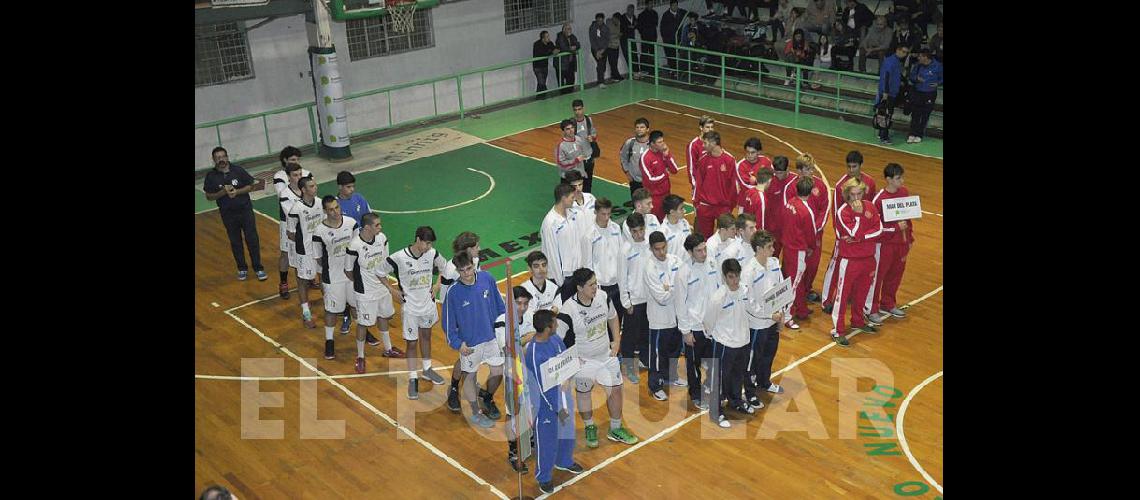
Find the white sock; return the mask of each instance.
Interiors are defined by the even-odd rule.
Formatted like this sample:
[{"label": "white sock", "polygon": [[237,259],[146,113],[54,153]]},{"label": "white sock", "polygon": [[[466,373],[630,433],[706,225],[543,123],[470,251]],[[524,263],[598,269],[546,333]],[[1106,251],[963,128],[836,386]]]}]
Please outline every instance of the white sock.
[{"label": "white sock", "polygon": [[610,426],[611,430],[620,428],[621,426],[621,419],[612,419],[611,417],[610,422]]},{"label": "white sock", "polygon": [[423,365],[423,369],[426,370],[431,368],[431,360],[429,359],[426,359],[422,360]]},{"label": "white sock", "polygon": [[333,332],[334,328],[332,327],[326,326],[325,329],[326,336],[326,340],[332,340],[333,338]]},{"label": "white sock", "polygon": [[591,417],[590,419],[583,419],[583,422],[585,426],[587,426],[594,425],[594,421]]},{"label": "white sock", "polygon": [[381,337],[380,337],[384,345],[386,350],[391,350],[393,346],[390,339],[389,331],[387,330],[380,331]]},{"label": "white sock", "polygon": [[413,379],[418,379],[418,372],[414,370],[413,369],[410,373],[410,378]]},{"label": "white sock", "polygon": [[308,303],[302,303],[301,306],[303,312],[305,313],[309,313],[311,314],[310,308]]},{"label": "white sock", "polygon": [[356,341],[358,353],[358,357],[363,358],[365,357],[364,350],[364,348],[365,342],[361,340]]}]

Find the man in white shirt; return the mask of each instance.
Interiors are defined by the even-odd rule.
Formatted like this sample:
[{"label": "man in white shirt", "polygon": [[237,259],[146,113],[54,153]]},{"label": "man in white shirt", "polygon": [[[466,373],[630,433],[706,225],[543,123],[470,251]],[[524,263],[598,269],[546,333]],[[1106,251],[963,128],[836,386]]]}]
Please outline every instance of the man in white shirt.
[{"label": "man in white shirt", "polygon": [[769,310],[763,305],[762,297],[783,280],[779,259],[773,256],[774,251],[772,234],[762,230],[757,232],[750,238],[750,246],[754,252],[753,257],[747,259],[741,274],[741,281],[749,287],[751,309],[748,317],[750,340],[750,351],[744,378],[744,389],[748,404],[756,409],[763,408],[763,404],[755,393],[757,388],[774,394],[783,393],[783,388],[770,380],[772,363],[779,345],[779,329],[788,307],[783,307],[778,310]]},{"label": "man in white shirt", "polygon": [[707,255],[712,261],[713,267],[717,269],[717,273],[719,276],[719,264],[723,261],[721,249],[725,244],[736,237],[735,218],[730,214],[722,214],[716,219],[717,229],[713,235],[709,236],[706,242]]},{"label": "man in white shirt", "polygon": [[683,313],[678,316],[678,326],[681,332],[686,363],[690,402],[699,410],[707,410],[710,396],[710,387],[708,377],[702,377],[700,364],[712,356],[712,343],[711,336],[706,334],[703,322],[704,307],[707,301],[719,286],[718,271],[712,264],[707,254],[707,245],[702,235],[695,233],[688,236],[684,243],[689,259],[683,262],[677,278],[679,285],[685,287],[685,301]]},{"label": "man in white shirt", "polygon": [[711,377],[713,397],[710,402],[710,419],[724,429],[732,426],[721,411],[720,404],[723,399],[728,399],[728,407],[743,413],[754,414],[755,410],[742,399],[743,372],[748,356],[748,333],[747,312],[749,300],[747,286],[740,282],[741,265],[734,259],[727,259],[721,267],[725,286],[720,287],[706,303],[703,324],[714,340],[713,350],[714,358]]},{"label": "man in white shirt", "polygon": [[682,344],[678,324],[678,316],[684,313],[685,295],[685,287],[679,284],[678,276],[681,266],[681,259],[668,253],[668,246],[665,235],[658,230],[649,235],[651,255],[646,264],[644,276],[647,299],[647,315],[649,327],[649,341],[647,345],[649,373],[648,390],[655,399],[662,401],[669,399],[664,387],[668,380],[671,365],[677,363]]},{"label": "man in white shirt", "polygon": [[683,262],[687,257],[684,247],[684,240],[693,232],[690,224],[684,217],[683,197],[671,194],[666,196],[663,202],[666,219],[662,225],[662,231],[666,237],[668,254],[678,256]]},{"label": "man in white shirt", "polygon": [[392,296],[402,302],[402,333],[407,345],[406,358],[410,373],[408,399],[418,399],[418,375],[422,369],[422,375],[436,385],[445,384],[445,379],[431,368],[431,329],[439,320],[438,311],[433,299],[441,285],[437,283],[433,285],[433,274],[446,268],[446,261],[433,246],[437,236],[431,226],[418,226],[413,244],[390,255],[387,260],[388,266],[396,275],[397,286],[386,280]]},{"label": "man in white shirt", "polygon": [[[643,278],[646,260],[650,251],[645,231],[645,216],[638,212],[634,212],[625,220],[625,226],[630,229],[632,240],[623,242],[621,255],[623,260],[621,278],[619,285],[622,305],[628,311],[624,321],[620,354],[625,367],[625,374],[634,385],[639,381],[635,356],[644,364],[648,361],[648,350],[641,347],[647,345],[648,335],[647,300]],[[640,356],[636,355],[641,346]]]},{"label": "man in white shirt", "polygon": [[[656,215],[652,213],[654,207],[652,197],[648,190],[644,188],[639,188],[633,193],[634,212],[642,214],[644,218],[645,228],[647,234],[660,230],[660,222]],[[623,236],[627,242],[632,240],[630,229],[628,224],[623,224]]]},{"label": "man in white shirt", "polygon": [[580,234],[584,236],[589,233],[593,226],[596,202],[595,196],[583,190],[585,179],[583,175],[572,170],[563,178],[563,182],[571,185],[575,189],[573,195],[574,201],[568,211],[571,215],[571,219],[577,222],[580,226]]},{"label": "man in white shirt", "polygon": [[[561,183],[555,187],[554,194],[555,203],[545,217],[541,225],[541,250],[548,260],[550,277],[562,288],[565,279],[584,264],[583,257],[585,246],[584,239],[580,232],[581,226],[571,218],[573,214],[570,210],[574,202],[574,186]],[[563,299],[572,293],[562,290]]]},{"label": "man in white shirt", "polygon": [[623,241],[620,226],[610,220],[614,204],[607,198],[596,199],[595,214],[587,234],[590,247],[588,263],[588,267],[595,272],[599,285],[614,306],[618,316],[619,328],[626,313],[625,308],[621,305],[619,284],[624,260],[621,253]]}]

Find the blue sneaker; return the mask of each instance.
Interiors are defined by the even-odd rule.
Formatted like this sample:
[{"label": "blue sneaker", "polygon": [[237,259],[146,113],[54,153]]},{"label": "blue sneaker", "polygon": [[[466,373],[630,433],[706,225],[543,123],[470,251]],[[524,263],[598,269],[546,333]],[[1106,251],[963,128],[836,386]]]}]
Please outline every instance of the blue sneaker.
[{"label": "blue sneaker", "polygon": [[349,316],[346,314],[343,319],[339,332],[340,334],[344,335],[350,333],[350,324],[351,320]]},{"label": "blue sneaker", "polygon": [[245,281],[248,277],[248,271],[246,270],[239,270],[237,274],[237,279],[240,281]]},{"label": "blue sneaker", "polygon": [[267,273],[263,270],[257,270],[256,273],[257,278],[259,281],[263,281],[267,280],[268,277]]}]

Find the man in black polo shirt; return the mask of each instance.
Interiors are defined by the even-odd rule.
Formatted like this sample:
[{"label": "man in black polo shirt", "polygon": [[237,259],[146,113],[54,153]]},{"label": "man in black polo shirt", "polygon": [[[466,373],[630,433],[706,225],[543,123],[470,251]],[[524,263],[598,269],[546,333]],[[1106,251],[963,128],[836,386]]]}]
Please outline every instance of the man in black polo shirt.
[{"label": "man in black polo shirt", "polygon": [[243,231],[258,281],[267,280],[267,275],[262,267],[258,235],[251,200],[248,194],[253,188],[254,178],[240,166],[231,164],[228,159],[228,152],[220,146],[213,149],[212,159],[216,167],[205,176],[204,191],[208,200],[216,201],[230,242],[232,252],[238,268],[238,280],[246,280],[248,276],[247,264],[243,253],[242,238]]}]

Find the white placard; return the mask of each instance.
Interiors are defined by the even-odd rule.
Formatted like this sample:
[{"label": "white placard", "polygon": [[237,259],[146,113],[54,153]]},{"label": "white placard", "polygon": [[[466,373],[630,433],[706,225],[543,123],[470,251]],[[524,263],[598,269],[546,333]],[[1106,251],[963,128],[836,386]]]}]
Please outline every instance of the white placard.
[{"label": "white placard", "polygon": [[542,391],[544,392],[555,386],[560,384],[570,378],[580,370],[582,364],[577,354],[577,344],[570,347],[557,356],[552,357],[542,364],[540,368],[542,380]]},{"label": "white placard", "polygon": [[790,277],[783,280],[764,294],[761,299],[766,311],[775,312],[779,311],[792,302],[794,298],[794,291]]},{"label": "white placard", "polygon": [[919,196],[907,196],[909,197],[894,198],[883,201],[883,209],[882,220],[885,222],[891,222],[901,220],[913,219],[922,217],[922,211]]}]

